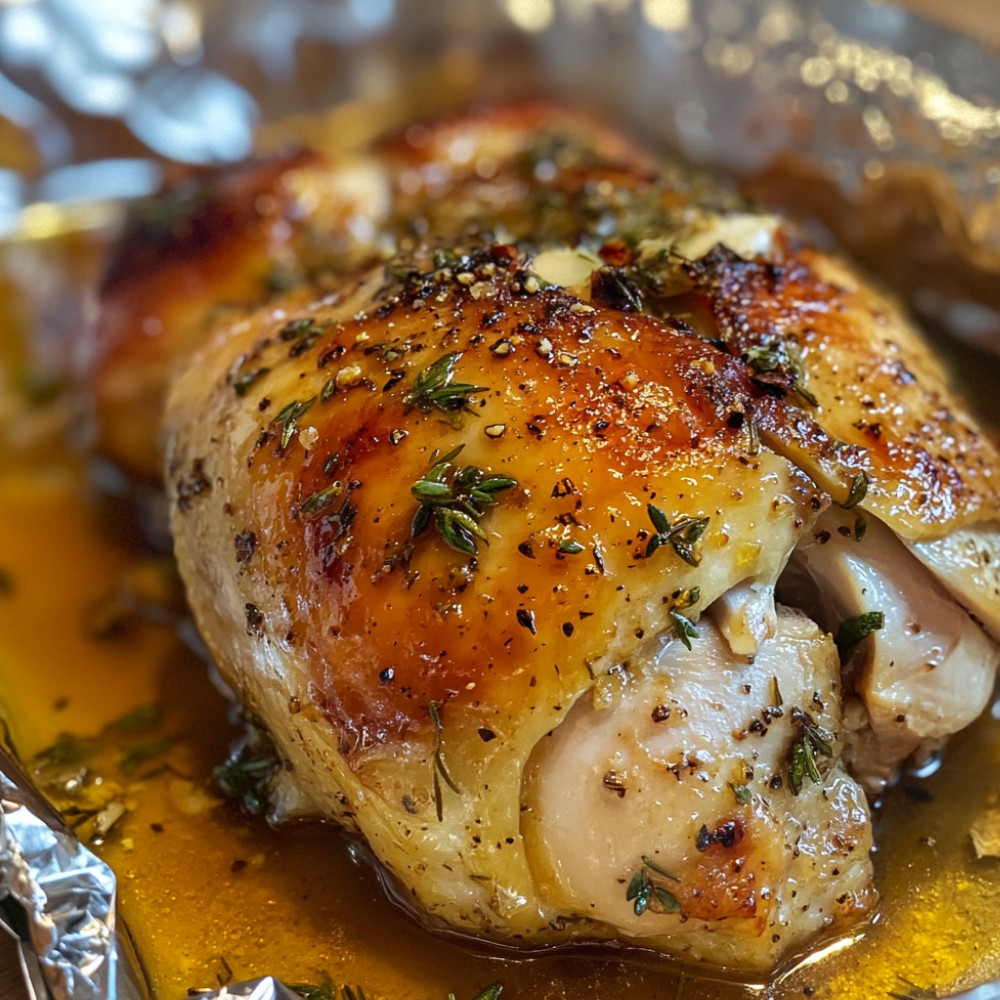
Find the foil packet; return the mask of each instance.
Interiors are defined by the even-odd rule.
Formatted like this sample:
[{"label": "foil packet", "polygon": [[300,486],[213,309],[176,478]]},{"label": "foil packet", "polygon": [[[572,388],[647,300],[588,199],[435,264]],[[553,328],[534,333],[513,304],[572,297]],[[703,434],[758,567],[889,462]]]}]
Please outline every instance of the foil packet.
[{"label": "foil packet", "polygon": [[[671,145],[689,160],[743,177],[746,189],[796,215],[818,221],[888,284],[911,292],[912,306],[969,342],[1000,353],[1000,59],[972,37],[948,31],[891,4],[866,0],[555,0],[288,0],[278,6],[262,0],[127,0],[95,6],[90,0],[40,0],[0,6],[0,233],[31,242],[61,228],[113,225],[121,202],[151,194],[180,168],[236,161],[263,147],[322,132],[325,118],[299,119],[289,132],[288,115],[336,113],[364,140],[367,122],[397,123],[473,100],[542,93],[587,107],[656,143]],[[0,759],[0,921],[19,941],[26,986],[31,1000],[145,1000],[148,992],[115,906],[115,874],[75,838],[5,753]],[[207,997],[291,1000],[298,995],[271,977],[198,993]],[[987,984],[961,995],[966,1000],[1000,999],[1000,984]]]}]

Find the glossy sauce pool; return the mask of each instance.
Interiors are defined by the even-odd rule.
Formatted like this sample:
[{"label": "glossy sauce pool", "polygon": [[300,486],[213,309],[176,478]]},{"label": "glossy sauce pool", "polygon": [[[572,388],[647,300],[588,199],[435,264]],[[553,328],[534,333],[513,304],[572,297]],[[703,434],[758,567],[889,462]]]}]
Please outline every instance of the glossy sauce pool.
[{"label": "glossy sauce pool", "polygon": [[[651,998],[829,997],[930,996],[1000,976],[1000,860],[975,860],[968,830],[979,811],[1000,804],[1000,724],[987,716],[951,742],[939,771],[928,779],[906,778],[877,813],[877,880],[883,900],[880,916],[853,941],[836,941],[771,987],[707,979],[704,973],[637,952],[579,951],[516,957],[441,938],[391,903],[360,849],[331,827],[301,824],[275,830],[223,798],[212,786],[212,773],[239,734],[231,705],[210,680],[209,668],[183,641],[187,624],[168,560],[145,545],[128,504],[102,496],[87,465],[65,441],[64,427],[76,421],[63,399],[29,402],[19,388],[34,362],[17,346],[38,318],[9,281],[3,291],[0,363],[6,400],[0,411],[0,708],[17,755],[38,773],[85,838],[94,834],[94,813],[119,816],[94,846],[118,874],[121,907],[158,1000],[271,973],[287,982],[362,986],[366,997],[400,1000],[468,1000],[489,983],[502,982],[506,1000],[588,996]],[[75,247],[70,255],[92,267],[95,247]],[[83,786],[67,795],[67,774]]]}]

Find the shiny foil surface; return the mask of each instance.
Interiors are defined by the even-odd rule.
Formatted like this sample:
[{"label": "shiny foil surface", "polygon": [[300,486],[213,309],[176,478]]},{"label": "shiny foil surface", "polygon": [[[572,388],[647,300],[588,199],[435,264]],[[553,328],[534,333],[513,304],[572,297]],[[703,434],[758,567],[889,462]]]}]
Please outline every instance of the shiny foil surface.
[{"label": "shiny foil surface", "polygon": [[[539,92],[585,106],[647,139],[675,147],[689,160],[744,177],[747,189],[821,224],[892,286],[913,289],[913,307],[971,342],[1000,354],[1000,59],[973,38],[947,31],[888,3],[842,0],[355,0],[240,0],[116,0],[36,0],[0,4],[0,233],[19,242],[115,223],[122,203],[153,193],[182,166],[234,162],[311,129],[307,118],[288,131],[288,116],[335,114],[361,142],[371,120],[381,127],[472,100]],[[0,917],[21,942],[29,992],[62,1000],[140,1000],[145,994],[124,930],[116,919],[114,873],[70,834],[9,759],[0,757]],[[205,992],[206,996],[288,1000],[296,995],[272,978]],[[963,996],[977,1000],[1000,996],[1000,985],[986,985]],[[873,217],[875,204],[894,207]],[[907,246],[887,259],[886,247]]]}]

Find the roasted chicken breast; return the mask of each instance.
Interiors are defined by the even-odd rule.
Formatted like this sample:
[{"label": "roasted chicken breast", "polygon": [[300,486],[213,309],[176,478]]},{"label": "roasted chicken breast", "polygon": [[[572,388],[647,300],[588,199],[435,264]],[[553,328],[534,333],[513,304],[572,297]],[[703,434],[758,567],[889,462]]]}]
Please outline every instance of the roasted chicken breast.
[{"label": "roasted chicken breast", "polygon": [[[937,746],[985,707],[1000,657],[1000,459],[948,388],[941,369],[898,312],[841,262],[802,244],[777,217],[754,213],[715,186],[692,180],[583,118],[544,104],[520,103],[413,127],[367,152],[368,173],[312,159],[310,185],[351,210],[306,217],[292,251],[301,286],[214,320],[208,281],[175,328],[164,322],[156,352],[174,372],[162,428],[175,550],[196,622],[221,671],[287,763],[274,790],[274,814],[331,817],[363,835],[398,896],[437,926],[523,945],[613,938],[757,974],[874,910],[868,803],[911,755]],[[138,317],[166,309],[163,252],[106,300],[98,341],[129,346],[98,352],[98,395],[149,351]],[[146,454],[155,454],[159,414],[146,425]],[[244,273],[220,241],[217,266]]]}]

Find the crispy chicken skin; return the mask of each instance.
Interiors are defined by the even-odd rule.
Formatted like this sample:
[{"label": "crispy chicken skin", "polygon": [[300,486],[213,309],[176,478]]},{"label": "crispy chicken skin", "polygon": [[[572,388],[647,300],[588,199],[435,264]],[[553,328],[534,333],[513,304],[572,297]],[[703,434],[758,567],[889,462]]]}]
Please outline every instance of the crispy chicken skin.
[{"label": "crispy chicken skin", "polygon": [[[152,351],[165,362],[143,391],[166,391],[165,369],[176,370],[163,423],[175,550],[196,621],[220,669],[288,763],[275,791],[275,813],[330,816],[363,834],[399,896],[438,925],[518,944],[619,939],[746,971],[763,972],[874,909],[866,791],[877,794],[909,754],[939,744],[983,709],[997,668],[998,611],[994,565],[1000,562],[1000,460],[952,395],[936,362],[898,313],[841,263],[802,244],[775,217],[751,212],[713,185],[690,179],[586,119],[539,102],[495,107],[420,126],[379,143],[350,167],[314,159],[296,189],[327,192],[319,204],[350,207],[306,218],[286,247],[302,285],[213,322],[209,282]],[[119,288],[101,330],[117,329],[121,378],[149,349],[133,319],[165,307],[164,251]],[[234,280],[245,268],[221,243],[203,253]],[[98,399],[111,368],[98,365]],[[170,267],[187,267],[182,245]]]}]

